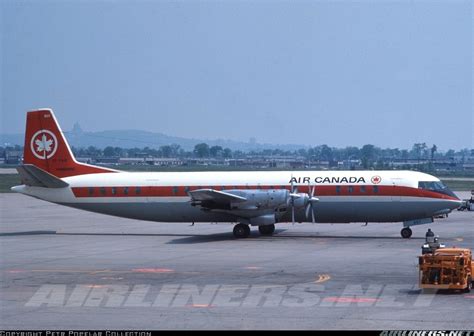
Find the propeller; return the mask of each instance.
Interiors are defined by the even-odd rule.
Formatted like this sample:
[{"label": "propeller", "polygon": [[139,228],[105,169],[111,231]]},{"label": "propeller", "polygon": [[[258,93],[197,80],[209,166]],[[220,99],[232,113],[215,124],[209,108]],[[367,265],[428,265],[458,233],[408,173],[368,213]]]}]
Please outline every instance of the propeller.
[{"label": "propeller", "polygon": [[290,203],[291,207],[292,223],[293,226],[295,223],[295,199],[297,199],[301,197],[300,193],[299,195],[298,192],[297,187],[295,187],[293,180],[293,176],[291,176],[291,184],[289,198]]},{"label": "propeller", "polygon": [[[296,224],[295,223],[295,207],[301,208],[305,207],[305,214],[307,219],[309,219],[309,213],[311,210],[311,215],[312,223],[315,223],[315,218],[314,213],[313,204],[319,201],[318,197],[314,197],[315,190],[315,186],[312,187],[308,180],[308,193],[299,193],[297,186],[294,185],[293,178],[291,178],[291,184],[289,197],[288,202],[291,209],[292,225]],[[297,205],[296,202],[297,200],[299,200]]]},{"label": "propeller", "polygon": [[319,201],[319,198],[315,197],[314,198],[315,186],[311,187],[311,185],[309,181],[308,183],[308,197],[305,208],[305,213],[307,220],[309,217],[309,212],[311,212],[311,217],[313,225],[315,222],[315,217],[314,213],[313,204]]}]

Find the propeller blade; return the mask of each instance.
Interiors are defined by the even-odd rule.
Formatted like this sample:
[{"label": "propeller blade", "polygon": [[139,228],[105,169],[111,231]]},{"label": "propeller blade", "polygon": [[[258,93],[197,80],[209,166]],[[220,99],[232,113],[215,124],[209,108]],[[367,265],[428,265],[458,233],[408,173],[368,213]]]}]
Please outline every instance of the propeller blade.
[{"label": "propeller blade", "polygon": [[291,188],[290,193],[293,194],[297,194],[298,192],[298,190],[297,185],[296,187],[293,181],[293,179],[292,177],[291,184]]},{"label": "propeller blade", "polygon": [[311,210],[311,216],[312,222],[314,225],[315,221],[314,211],[313,204],[309,202],[308,203],[305,210],[306,218],[309,219],[309,214]]},{"label": "propeller blade", "polygon": [[305,213],[307,219],[309,217],[309,213],[311,205],[312,204],[308,202],[307,206],[306,204]]},{"label": "propeller blade", "polygon": [[297,186],[295,186],[293,179],[293,173],[291,176],[290,193],[289,195],[290,199],[291,211],[292,221],[292,225],[296,224],[295,223],[295,199],[302,197],[299,193],[298,195],[298,190]]}]

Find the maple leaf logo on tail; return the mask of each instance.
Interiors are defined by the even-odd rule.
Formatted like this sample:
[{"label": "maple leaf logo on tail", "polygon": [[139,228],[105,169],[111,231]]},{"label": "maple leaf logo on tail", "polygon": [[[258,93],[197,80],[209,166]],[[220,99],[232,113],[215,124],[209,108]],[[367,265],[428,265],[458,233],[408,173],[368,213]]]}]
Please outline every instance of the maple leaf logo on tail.
[{"label": "maple leaf logo on tail", "polygon": [[35,143],[37,146],[37,152],[45,152],[43,151],[49,152],[52,150],[51,147],[53,143],[53,140],[51,139],[48,140],[46,136],[43,134],[41,138],[41,140],[37,139],[36,138]]},{"label": "maple leaf logo on tail", "polygon": [[55,153],[57,149],[57,140],[55,135],[51,131],[43,129],[35,133],[31,139],[31,148],[32,152],[37,158],[42,159],[48,159],[52,157]]}]

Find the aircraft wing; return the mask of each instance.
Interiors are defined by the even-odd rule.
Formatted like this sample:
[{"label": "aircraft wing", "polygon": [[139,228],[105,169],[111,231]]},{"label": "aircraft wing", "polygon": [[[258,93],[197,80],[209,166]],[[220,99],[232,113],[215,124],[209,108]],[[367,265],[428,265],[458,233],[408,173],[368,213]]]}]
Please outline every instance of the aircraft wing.
[{"label": "aircraft wing", "polygon": [[226,192],[216,190],[212,189],[200,189],[196,190],[188,192],[193,202],[194,201],[212,201],[218,203],[243,202],[248,200],[244,197],[243,197]]}]

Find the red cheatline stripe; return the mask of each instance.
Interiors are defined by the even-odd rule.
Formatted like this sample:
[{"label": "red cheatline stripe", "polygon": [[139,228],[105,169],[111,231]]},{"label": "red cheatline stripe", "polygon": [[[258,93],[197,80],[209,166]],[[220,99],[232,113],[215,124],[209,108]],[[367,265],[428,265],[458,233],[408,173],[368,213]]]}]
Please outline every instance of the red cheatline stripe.
[{"label": "red cheatline stripe", "polygon": [[[138,187],[132,186],[127,187],[121,186],[115,187],[73,187],[72,190],[75,196],[79,198],[88,197],[181,197],[188,196],[188,191],[206,188],[207,189],[223,190],[223,186],[178,186],[174,187],[168,186],[142,186]],[[356,185],[331,185],[325,186],[321,185],[315,187],[315,196],[389,196],[420,197],[453,200],[457,199],[441,193],[415,188],[399,186],[374,186],[368,185],[364,186]],[[225,186],[223,191],[232,189],[249,190],[259,189],[263,190],[276,189],[285,189],[290,190],[290,186],[284,186],[279,185],[275,186]],[[298,186],[298,192],[308,193],[308,186]]]}]

